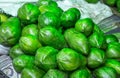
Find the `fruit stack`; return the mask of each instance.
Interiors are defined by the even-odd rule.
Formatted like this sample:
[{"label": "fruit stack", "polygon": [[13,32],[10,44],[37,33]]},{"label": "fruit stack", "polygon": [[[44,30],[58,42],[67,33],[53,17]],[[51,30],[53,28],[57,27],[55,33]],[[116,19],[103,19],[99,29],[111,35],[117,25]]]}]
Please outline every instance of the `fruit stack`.
[{"label": "fruit stack", "polygon": [[64,11],[58,6],[56,2],[49,0],[39,0],[36,4],[30,3],[26,3],[21,6],[18,11],[18,15],[15,17],[9,17],[3,20],[3,18],[0,20],[2,21],[0,25],[0,44],[4,45],[5,46],[10,46],[11,48],[9,52],[9,55],[12,59],[13,65],[16,71],[16,72],[21,73],[21,78],[95,78],[93,77],[100,78],[118,78],[120,74],[120,61],[119,63],[120,55],[120,44],[116,36],[112,35],[105,35],[101,30],[98,25],[93,22],[90,18],[86,18],[82,19],[80,18],[81,14],[79,10],[76,8],[69,8],[68,10]]}]

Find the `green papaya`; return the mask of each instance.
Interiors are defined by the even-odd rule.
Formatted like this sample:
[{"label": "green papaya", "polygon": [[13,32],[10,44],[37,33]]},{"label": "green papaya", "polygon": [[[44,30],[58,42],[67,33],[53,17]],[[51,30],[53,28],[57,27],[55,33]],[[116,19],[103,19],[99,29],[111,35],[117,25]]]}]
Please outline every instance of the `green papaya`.
[{"label": "green papaya", "polygon": [[70,76],[70,78],[92,78],[92,74],[91,74],[90,70],[86,69],[88,68],[82,68],[84,69],[79,69],[73,72]]},{"label": "green papaya", "polygon": [[32,3],[26,3],[22,5],[18,10],[18,14],[17,15],[21,21],[22,23],[27,24],[36,23],[39,15],[40,13],[40,12],[37,6]]},{"label": "green papaya", "polygon": [[73,50],[69,48],[64,48],[58,52],[57,57],[57,61],[59,69],[60,69],[64,71],[72,71],[80,67],[85,67],[86,63],[86,58],[82,55]]},{"label": "green papaya", "polygon": [[105,36],[106,40],[106,43],[116,42],[120,41],[118,39],[115,35],[109,34],[111,35],[107,35]]},{"label": "green papaya", "polygon": [[117,0],[116,6],[117,5],[118,12],[120,12],[120,0]]},{"label": "green papaya", "polygon": [[76,17],[76,21],[80,19],[81,15],[81,14],[78,8],[70,8],[67,10],[74,12],[74,13]]},{"label": "green papaya", "polygon": [[[63,12],[63,13],[60,18],[61,24],[64,28],[67,28],[74,27],[75,23],[77,20],[78,19],[81,17],[77,17],[81,14],[80,13],[78,10],[74,10],[71,8],[67,10]],[[77,12],[76,13],[76,11],[77,11]]]},{"label": "green papaya", "polygon": [[56,28],[57,30],[60,26],[60,21],[59,17],[54,14],[50,12],[46,12],[44,13],[39,15],[38,20],[38,27],[39,29],[47,26],[51,26]]},{"label": "green papaya", "polygon": [[43,5],[39,7],[39,9],[41,13],[42,14],[46,12],[50,12],[59,17],[62,15],[63,11],[60,7],[56,6],[48,5]]},{"label": "green papaya", "polygon": [[16,17],[10,17],[6,22],[2,23],[2,25],[0,27],[0,44],[7,46],[11,46],[15,45],[18,41],[21,35],[21,27],[20,20]]},{"label": "green papaya", "polygon": [[33,24],[32,24],[25,26],[22,30],[22,36],[31,35],[38,37],[38,30],[37,25]]},{"label": "green papaya", "polygon": [[120,56],[120,43],[116,42],[111,42],[110,44],[109,42],[107,49],[106,50],[106,54],[107,58],[113,58],[117,59],[118,58],[119,60]]},{"label": "green papaya", "polygon": [[88,36],[92,33],[94,26],[94,22],[89,18],[83,18],[85,19],[81,19],[77,21],[75,25],[75,29],[79,32],[83,33],[87,36]]},{"label": "green papaya", "polygon": [[105,62],[105,66],[111,67],[116,70],[119,75],[120,75],[120,62],[114,59],[107,59],[106,64]]},{"label": "green papaya", "polygon": [[38,0],[37,4],[38,6],[47,5],[54,6],[58,6],[58,5],[55,1],[51,0]]},{"label": "green papaya", "polygon": [[100,0],[85,0],[89,3],[96,3]]},{"label": "green papaya", "polygon": [[105,37],[103,33],[93,32],[94,33],[90,35],[88,39],[91,46],[94,47],[104,49],[106,48],[106,42]]},{"label": "green papaya", "polygon": [[19,45],[20,44],[18,44],[14,45],[11,49],[10,47],[9,56],[13,59],[19,56],[24,54],[24,53],[21,49]]},{"label": "green papaya", "polygon": [[88,58],[88,67],[93,68],[99,67],[100,65],[104,64],[105,60],[105,52],[102,50],[98,48],[92,48],[90,53],[89,54],[87,60]]},{"label": "green papaya", "polygon": [[110,6],[115,6],[116,5],[116,1],[118,0],[103,0],[105,3],[106,4]]},{"label": "green papaya", "polygon": [[66,73],[62,71],[55,69],[51,69],[47,71],[47,73],[42,77],[45,78],[68,78]]},{"label": "green papaya", "polygon": [[48,45],[46,46],[51,46],[57,49],[61,49],[67,46],[66,42],[65,41],[64,37],[58,30],[51,26],[46,26],[48,27],[41,28],[39,31],[39,40],[44,46]]},{"label": "green papaya", "polygon": [[22,49],[25,54],[35,55],[36,54],[36,50],[41,47],[42,47],[42,45],[39,41],[38,38],[34,37],[36,36],[31,35],[27,35],[25,36],[21,36],[19,40],[19,44],[21,49]]},{"label": "green papaya", "polygon": [[95,69],[94,73],[95,77],[96,78],[118,78],[117,75],[117,73],[113,68],[104,66],[105,67],[102,67]]},{"label": "green papaya", "polygon": [[28,68],[27,67],[23,69],[21,73],[21,78],[42,78],[44,76],[45,72],[43,70],[36,68],[38,67]]},{"label": "green papaya", "polygon": [[21,55],[19,56],[14,59],[13,60],[13,65],[15,69],[17,72],[21,72],[24,68],[29,67],[27,68],[31,67],[30,68],[34,66],[34,56],[25,55]]},{"label": "green papaya", "polygon": [[1,22],[0,23],[6,22],[9,17],[7,17],[9,16],[4,13],[0,13],[0,18]]},{"label": "green papaya", "polygon": [[79,32],[72,28],[68,29],[67,29],[64,34],[65,39],[70,48],[74,49],[75,50],[80,53],[85,54],[83,55],[88,55],[90,47],[89,44],[87,37],[83,34]]},{"label": "green papaya", "polygon": [[58,52],[57,50],[52,47],[48,46],[44,46],[46,47],[42,47],[38,49],[36,54],[35,57],[35,64],[39,67],[47,71],[47,70],[56,68],[57,67],[57,63],[56,56]]},{"label": "green papaya", "polygon": [[93,32],[97,32],[103,34],[104,34],[104,33],[97,24],[94,24]]}]

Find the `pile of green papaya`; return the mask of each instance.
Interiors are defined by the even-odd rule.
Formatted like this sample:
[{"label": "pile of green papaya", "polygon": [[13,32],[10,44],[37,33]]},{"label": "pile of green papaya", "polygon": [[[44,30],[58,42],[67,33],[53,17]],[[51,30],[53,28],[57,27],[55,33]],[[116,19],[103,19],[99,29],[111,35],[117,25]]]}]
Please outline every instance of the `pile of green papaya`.
[{"label": "pile of green papaya", "polygon": [[17,72],[21,74],[21,78],[118,78],[120,75],[120,44],[116,36],[112,35],[108,35],[104,34],[102,30],[100,29],[98,25],[93,22],[92,19],[88,18],[81,19],[81,14],[79,10],[79,9],[72,7],[74,8],[70,8],[67,10],[62,10],[55,1],[49,0],[39,0],[36,4],[32,3],[26,3],[21,6],[18,10],[18,13],[16,17],[10,17],[6,19],[6,21],[1,22],[0,27],[0,44],[11,47],[9,51],[9,56],[11,57],[14,68]]}]

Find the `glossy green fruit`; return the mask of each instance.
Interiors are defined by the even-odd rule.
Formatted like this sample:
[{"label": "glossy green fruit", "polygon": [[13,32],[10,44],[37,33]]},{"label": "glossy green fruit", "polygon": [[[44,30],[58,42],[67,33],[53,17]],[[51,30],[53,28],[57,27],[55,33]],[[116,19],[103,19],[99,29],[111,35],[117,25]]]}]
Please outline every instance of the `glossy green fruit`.
[{"label": "glossy green fruit", "polygon": [[54,14],[59,17],[62,15],[63,11],[60,7],[56,6],[48,5],[43,5],[39,7],[39,9],[41,13],[50,12]]},{"label": "glossy green fruit", "polygon": [[64,34],[64,36],[68,45],[69,45],[69,47],[75,50],[80,53],[85,54],[83,55],[88,55],[90,47],[88,41],[87,37],[83,34],[81,33],[80,33],[74,29],[70,28],[72,29],[67,29]]},{"label": "glossy green fruit", "polygon": [[99,33],[104,34],[104,33],[97,24],[94,24],[94,27],[93,32],[95,32]]},{"label": "glossy green fruit", "polygon": [[108,49],[107,47],[106,54],[107,58],[117,58],[115,59],[120,58],[120,43],[116,42],[112,42],[108,44]]},{"label": "glossy green fruit", "polygon": [[120,0],[117,0],[117,6],[119,13],[120,11]]},{"label": "glossy green fruit", "polygon": [[57,63],[56,56],[58,52],[57,50],[52,47],[48,46],[44,47],[42,47],[38,49],[36,54],[35,57],[35,64],[39,67],[47,71],[47,70],[56,68],[57,67]]},{"label": "glossy green fruit", "polygon": [[70,8],[67,10],[74,12],[74,13],[76,16],[76,22],[79,18],[80,20],[81,15],[80,11],[78,10],[80,9],[74,8]]},{"label": "glossy green fruit", "polygon": [[46,46],[51,46],[57,49],[61,49],[65,47],[66,47],[66,43],[63,35],[56,29],[50,26],[46,26],[48,27],[41,28],[39,31],[39,39],[41,43],[45,46],[48,45]]},{"label": "glossy green fruit", "polygon": [[39,14],[38,23],[38,27],[39,29],[43,27],[50,26],[57,28],[61,27],[60,26],[60,21],[59,17],[54,14],[50,12],[46,12],[44,13],[40,15]]},{"label": "glossy green fruit", "polygon": [[39,15],[40,13],[40,12],[37,6],[31,3],[26,3],[22,5],[18,10],[18,16],[23,23],[25,24],[36,23]]},{"label": "glossy green fruit", "polygon": [[25,52],[23,53],[30,54],[34,55],[36,52],[36,50],[42,46],[38,39],[34,36],[32,35],[25,35],[27,36],[22,36],[19,41],[20,48]]},{"label": "glossy green fruit", "polygon": [[21,73],[21,78],[42,78],[45,73],[44,71],[35,67],[33,68],[24,68]]},{"label": "glossy green fruit", "polygon": [[67,28],[74,27],[75,23],[77,20],[75,20],[79,18],[76,16],[80,14],[78,14],[74,11],[71,9],[69,9],[64,12],[63,13],[61,17],[60,16],[61,25],[65,28]]},{"label": "glossy green fruit", "polygon": [[113,68],[104,66],[104,67],[97,68],[94,72],[95,78],[117,78],[117,73]]},{"label": "glossy green fruit", "polygon": [[58,5],[55,1],[49,0],[38,0],[37,4],[38,6],[47,5],[54,6],[58,6]]},{"label": "glossy green fruit", "polygon": [[[87,60],[83,60],[83,58],[85,58],[83,55],[79,54],[75,51],[69,48],[64,48],[58,52],[57,57],[57,61],[59,69],[63,70],[64,71],[72,71],[76,69],[81,66],[83,66],[83,63]],[[81,58],[82,58],[82,59],[81,60]],[[85,65],[84,64],[84,66],[85,66]]]},{"label": "glossy green fruit", "polygon": [[99,67],[101,65],[105,62],[105,52],[103,50],[96,48],[92,48],[91,51],[88,56],[88,67],[93,68]]},{"label": "glossy green fruit", "polygon": [[34,63],[34,57],[32,56],[25,55],[21,55],[19,56],[14,59],[13,60],[13,65],[15,69],[17,72],[21,72],[24,68],[29,67],[31,67],[29,68],[33,67]]},{"label": "glossy green fruit", "polygon": [[83,33],[87,36],[88,36],[92,33],[94,26],[94,25],[93,21],[89,18],[84,18],[86,19],[81,19],[77,21],[75,25],[75,29],[79,32]]},{"label": "glossy green fruit", "polygon": [[11,48],[9,52],[9,56],[13,59],[19,56],[24,54],[24,53],[21,49],[19,45],[20,44],[17,44]]},{"label": "glossy green fruit", "polygon": [[22,30],[22,36],[31,35],[38,37],[38,30],[37,25],[33,24],[32,24],[25,26]]},{"label": "glossy green fruit", "polygon": [[0,17],[1,23],[6,22],[8,18],[8,16],[6,14],[2,13],[0,13]]},{"label": "glossy green fruit", "polygon": [[16,44],[18,41],[21,34],[21,30],[20,21],[17,17],[13,17],[9,18],[6,22],[2,23],[1,27],[0,25],[0,44],[8,46],[12,46]]},{"label": "glossy green fruit", "polygon": [[112,34],[115,35],[118,39],[120,43],[120,33],[116,33]]},{"label": "glossy green fruit", "polygon": [[101,48],[107,47],[105,46],[106,44],[105,37],[103,33],[94,32],[92,35],[90,35],[88,39],[89,39],[89,42],[92,47]]},{"label": "glossy green fruit", "polygon": [[105,3],[106,4],[110,6],[114,6],[115,5],[117,0],[103,0]]},{"label": "glossy green fruit", "polygon": [[70,78],[92,78],[92,76],[90,72],[87,68],[83,68],[85,69],[79,69],[73,72],[70,76]]},{"label": "glossy green fruit", "polygon": [[51,69],[47,71],[47,73],[42,77],[45,78],[68,78],[65,72],[55,69]]},{"label": "glossy green fruit", "polygon": [[96,3],[100,0],[85,0],[89,3]]},{"label": "glossy green fruit", "polygon": [[120,62],[114,59],[108,59],[105,64],[106,66],[111,67],[116,70],[119,75],[120,75]]},{"label": "glossy green fruit", "polygon": [[117,37],[115,35],[109,34],[111,35],[107,35],[105,36],[106,40],[107,43],[116,42],[118,42],[119,41]]}]

